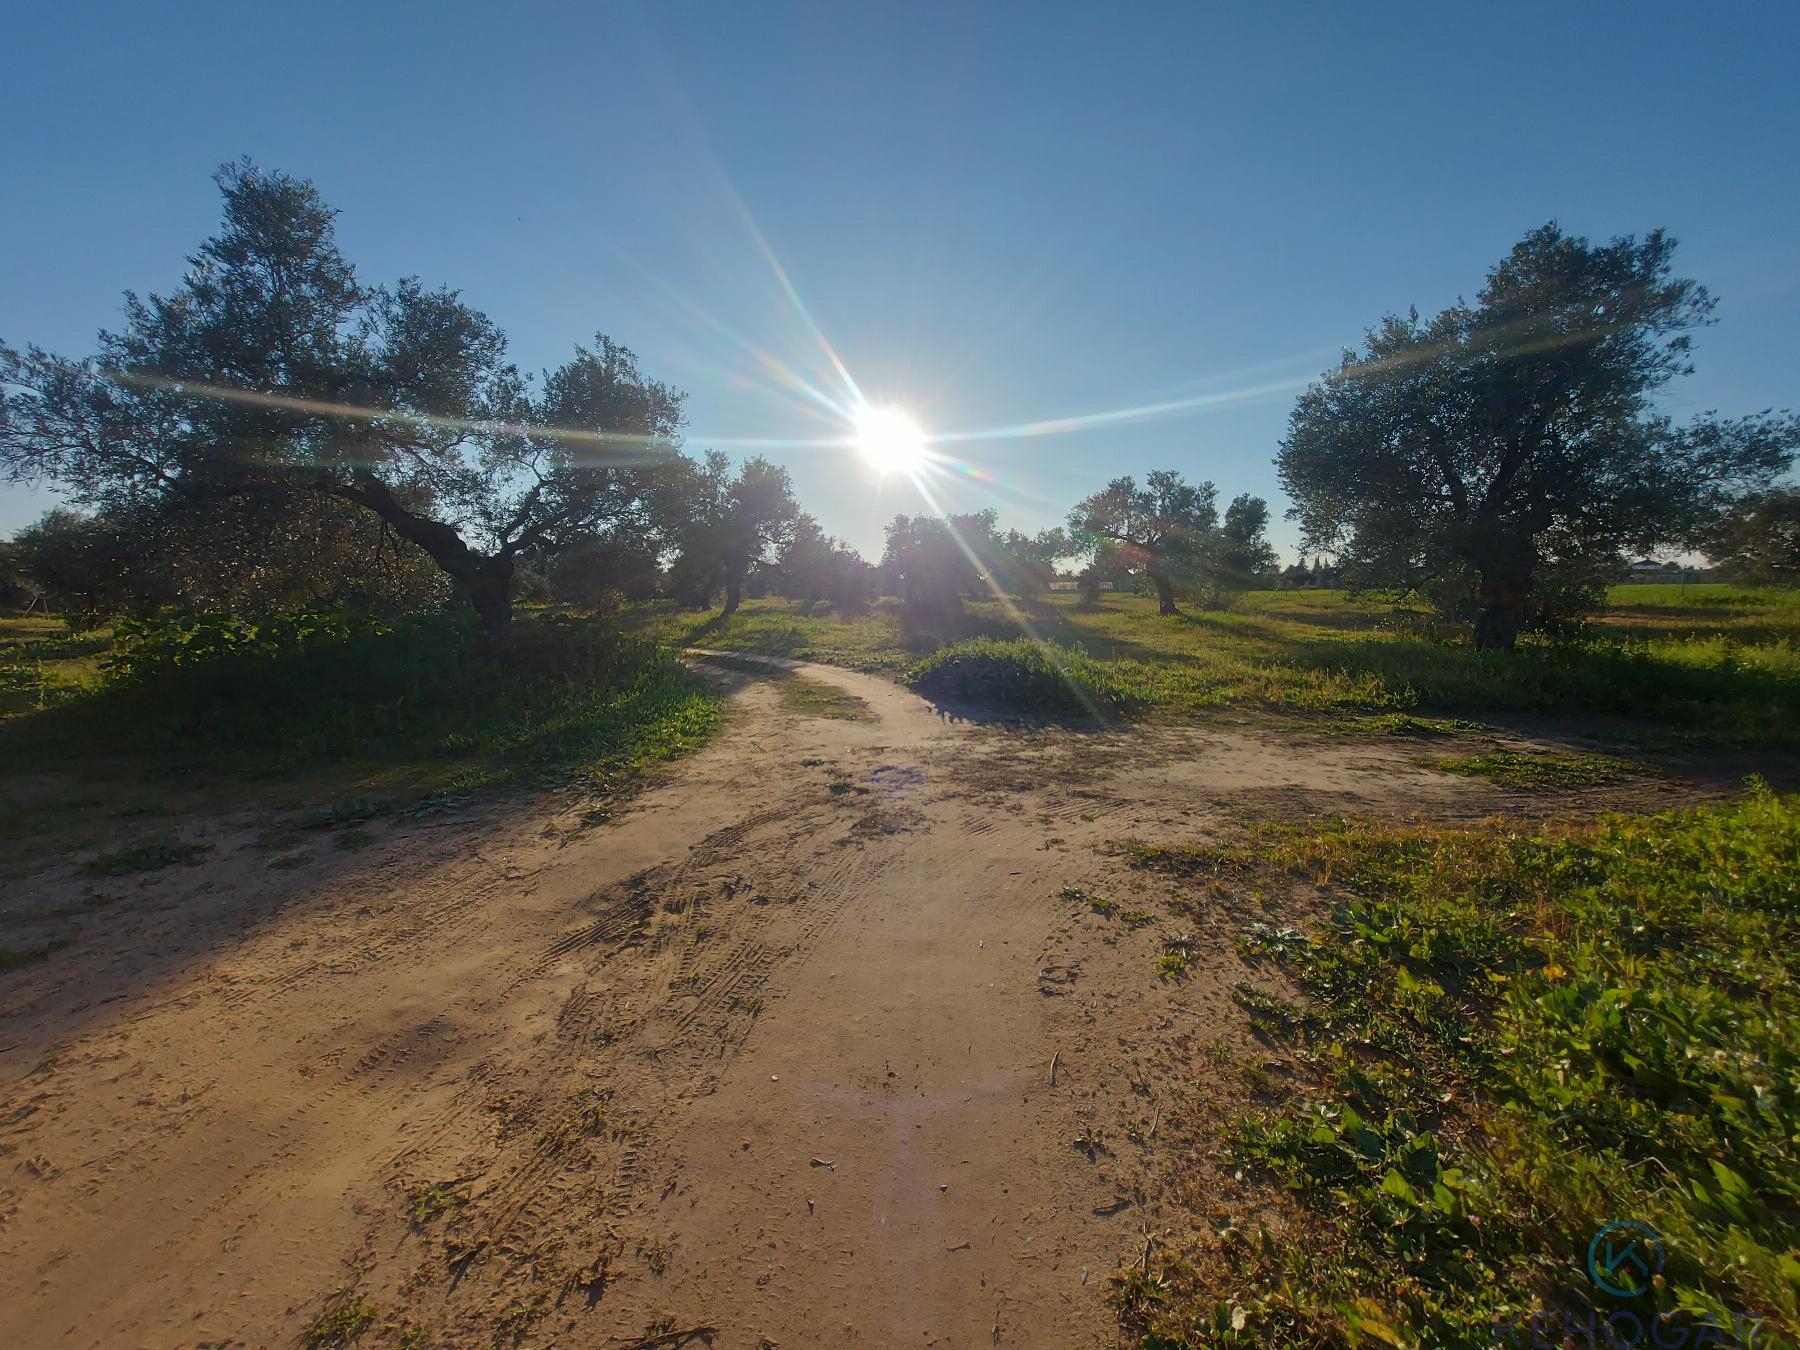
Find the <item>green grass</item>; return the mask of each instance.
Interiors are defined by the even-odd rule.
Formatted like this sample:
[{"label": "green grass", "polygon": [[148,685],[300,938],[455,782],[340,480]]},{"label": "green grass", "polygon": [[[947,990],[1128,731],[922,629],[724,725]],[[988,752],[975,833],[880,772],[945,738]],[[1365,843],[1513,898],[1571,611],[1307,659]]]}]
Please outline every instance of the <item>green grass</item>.
[{"label": "green grass", "polygon": [[42,616],[0,615],[0,719],[49,708],[98,684],[101,663],[111,644],[109,631],[70,632],[61,620]]},{"label": "green grass", "polygon": [[779,704],[783,709],[804,716],[857,721],[870,720],[873,715],[866,701],[833,685],[786,669],[771,663],[728,655],[714,655],[704,659],[706,664],[777,684],[779,688]]},{"label": "green grass", "polygon": [[310,1350],[331,1350],[352,1344],[379,1316],[379,1309],[370,1301],[360,1298],[346,1298],[323,1312],[302,1336],[302,1344]]},{"label": "green grass", "polygon": [[671,646],[749,652],[822,662],[859,670],[895,674],[905,671],[916,659],[959,633],[911,627],[899,602],[884,599],[863,613],[840,616],[819,605],[781,600],[751,600],[727,622],[718,612],[681,609],[671,601],[655,601],[629,608],[618,622],[629,632]]},{"label": "green grass", "polygon": [[872,714],[866,701],[833,685],[803,676],[791,675],[781,682],[780,704],[785,709],[803,716],[852,721],[871,720]]},{"label": "green grass", "polygon": [[414,1188],[408,1195],[410,1220],[417,1227],[424,1227],[442,1215],[467,1203],[469,1198],[466,1187],[457,1183],[422,1184]]},{"label": "green grass", "polygon": [[37,859],[82,848],[116,849],[119,834],[174,833],[189,812],[262,804],[272,810],[326,810],[324,824],[344,823],[390,809],[455,808],[480,791],[516,784],[580,787],[607,795],[630,786],[649,765],[693,750],[721,723],[724,702],[702,677],[663,650],[598,622],[521,619],[504,654],[490,654],[461,615],[418,618],[394,626],[318,624],[294,639],[292,620],[271,628],[278,640],[242,641],[241,631],[167,629],[146,643],[109,652],[110,673],[95,674],[55,705],[13,712],[0,726],[0,850],[8,870],[28,869]]},{"label": "green grass", "polygon": [[973,639],[1039,639],[1084,656],[1110,673],[1096,684],[1126,691],[1136,715],[1183,721],[1232,708],[1348,723],[1392,718],[1398,734],[1447,733],[1468,718],[1515,712],[1633,721],[1688,741],[1800,747],[1800,596],[1730,586],[1620,586],[1582,638],[1556,641],[1528,637],[1514,653],[1477,652],[1461,631],[1440,625],[1418,607],[1329,591],[1250,592],[1228,609],[1159,616],[1150,597],[1111,594],[1091,608],[1066,595],[1020,602],[971,601],[961,619],[941,625],[915,626],[897,601],[883,600],[861,614],[843,617],[798,602],[751,600],[730,621],[658,603],[629,611],[622,620],[631,630],[668,642],[803,658],[900,676],[939,649]]},{"label": "green grass", "polygon": [[[1231,1136],[1232,1166],[1279,1184],[1291,1199],[1279,1230],[1167,1253],[1155,1270],[1121,1274],[1115,1290],[1126,1325],[1146,1345],[1444,1345],[1533,1344],[1495,1339],[1495,1328],[1539,1312],[1557,1319],[1626,1310],[1666,1318],[1657,1344],[1736,1344],[1702,1337],[1707,1320],[1731,1328],[1741,1314],[1763,1322],[1755,1345],[1794,1345],[1800,1333],[1800,875],[1800,800],[1759,790],[1741,804],[1652,817],[1619,817],[1538,834],[1340,823],[1327,831],[1270,830],[1236,849],[1137,850],[1142,864],[1240,889],[1245,872],[1287,873],[1325,888],[1330,912],[1308,933],[1253,924],[1243,935],[1245,953],[1286,973],[1305,999],[1296,1005],[1244,985],[1236,1000],[1262,1032],[1287,1043],[1303,1086],[1276,1107],[1241,1116]],[[1600,1293],[1584,1268],[1591,1238],[1619,1218],[1647,1223],[1663,1236],[1667,1261],[1655,1285],[1624,1299]]]},{"label": "green grass", "polygon": [[1429,759],[1421,762],[1436,771],[1469,777],[1480,777],[1503,787],[1532,791],[1573,790],[1616,782],[1630,774],[1633,766],[1608,757],[1580,754],[1538,754],[1510,751],[1500,751],[1470,756]]}]

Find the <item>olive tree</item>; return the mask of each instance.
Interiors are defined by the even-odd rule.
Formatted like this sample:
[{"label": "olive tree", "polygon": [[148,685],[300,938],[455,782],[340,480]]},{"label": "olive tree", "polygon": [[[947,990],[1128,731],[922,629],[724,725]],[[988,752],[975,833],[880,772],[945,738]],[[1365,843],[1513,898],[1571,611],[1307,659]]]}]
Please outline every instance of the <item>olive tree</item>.
[{"label": "olive tree", "polygon": [[98,354],[80,361],[0,343],[0,465],[16,480],[54,480],[84,507],[113,510],[261,484],[309,488],[370,511],[447,573],[493,635],[511,623],[511,585],[519,558],[646,517],[657,477],[675,460],[682,395],[642,374],[631,351],[602,335],[535,386],[508,359],[505,335],[450,289],[431,289],[411,277],[387,286],[366,287],[336,247],[333,213],[311,183],[244,163],[220,170],[224,223],[190,258],[181,284],[166,296],[126,294],[124,327],[100,334]]},{"label": "olive tree", "polygon": [[1791,587],[1800,581],[1800,491],[1788,486],[1745,498],[1719,520],[1703,542],[1704,551],[1721,572],[1732,579],[1749,584]]},{"label": "olive tree", "polygon": [[1219,519],[1216,487],[1210,482],[1189,484],[1175,471],[1161,470],[1149,473],[1141,487],[1132,476],[1121,477],[1075,506],[1069,516],[1069,530],[1077,542],[1105,560],[1105,567],[1140,575],[1154,587],[1162,616],[1177,614],[1177,586],[1195,590],[1216,602],[1227,591],[1239,589],[1274,558],[1263,535],[1269,513],[1264,500],[1244,494],[1230,502],[1223,527]]},{"label": "olive tree", "polygon": [[757,566],[771,566],[794,538],[802,515],[787,470],[759,456],[746,461],[734,477],[727,456],[715,451],[671,478],[664,497],[663,516],[680,522],[677,534],[678,554],[673,571],[677,587],[691,601],[705,606],[720,589],[724,590],[724,616],[734,614],[740,605],[745,581]]},{"label": "olive tree", "polygon": [[1691,371],[1692,332],[1709,322],[1714,302],[1703,287],[1672,272],[1675,241],[1659,231],[1597,245],[1565,233],[1553,222],[1528,233],[1490,273],[1474,304],[1460,302],[1426,322],[1413,313],[1388,316],[1298,401],[1278,455],[1279,473],[1303,528],[1304,546],[1336,555],[1350,584],[1413,587],[1474,601],[1478,646],[1510,649],[1524,623],[1556,616],[1598,591],[1623,553],[1698,540],[1721,511],[1786,468],[1800,439],[1800,422],[1786,414],[1724,419],[1708,414],[1679,426],[1652,402],[1658,390]]}]

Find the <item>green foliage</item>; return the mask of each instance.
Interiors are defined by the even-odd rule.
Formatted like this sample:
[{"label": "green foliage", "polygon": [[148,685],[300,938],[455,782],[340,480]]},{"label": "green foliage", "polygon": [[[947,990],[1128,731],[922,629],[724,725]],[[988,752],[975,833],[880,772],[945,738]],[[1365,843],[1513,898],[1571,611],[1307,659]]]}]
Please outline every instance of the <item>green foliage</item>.
[{"label": "green foliage", "polygon": [[415,1227],[423,1227],[442,1215],[467,1203],[469,1198],[467,1186],[457,1183],[421,1183],[409,1193],[409,1215]]},{"label": "green foliage", "polygon": [[145,683],[187,667],[204,667],[233,658],[274,658],[322,643],[346,641],[363,633],[379,636],[390,631],[387,626],[368,616],[351,611],[319,612],[306,611],[250,619],[214,614],[155,620],[121,619],[113,629],[113,651],[102,666],[111,683]]},{"label": "green foliage", "polygon": [[714,450],[697,466],[684,459],[670,469],[664,494],[675,507],[667,514],[683,522],[677,532],[678,556],[671,573],[680,598],[705,607],[723,587],[726,613],[736,611],[745,582],[754,567],[769,565],[795,541],[801,515],[787,470],[759,456],[747,460],[733,478],[728,457]]},{"label": "green foliage", "polygon": [[1583,1271],[1589,1238],[1613,1219],[1636,1218],[1664,1235],[1669,1260],[1656,1286],[1625,1304],[1641,1313],[1731,1326],[1739,1312],[1765,1321],[1758,1345],[1793,1344],[1800,1326],[1800,934],[1800,800],[1759,790],[1739,805],[1654,817],[1620,817],[1548,835],[1358,826],[1264,841],[1261,862],[1313,876],[1335,895],[1327,921],[1310,942],[1245,940],[1287,969],[1309,997],[1286,1021],[1265,1020],[1312,1066],[1314,1094],[1240,1123],[1232,1145],[1240,1163],[1284,1180],[1298,1207],[1283,1235],[1233,1257],[1170,1267],[1177,1298],[1122,1294],[1128,1320],[1170,1345],[1225,1343],[1214,1309],[1235,1307],[1259,1344],[1491,1345],[1495,1326],[1533,1312],[1613,1308]]},{"label": "green foliage", "polygon": [[803,513],[796,521],[792,538],[783,547],[771,580],[778,593],[805,601],[825,602],[841,613],[855,613],[866,607],[873,595],[875,571],[855,550],[838,539],[826,536],[814,518]]},{"label": "green foliage", "polygon": [[106,630],[70,631],[60,620],[31,616],[0,617],[0,718],[39,710],[76,695],[98,681],[101,663],[112,642]]},{"label": "green foliage", "polygon": [[1593,755],[1569,754],[1534,754],[1510,751],[1499,751],[1464,757],[1431,759],[1422,762],[1434,770],[1463,776],[1482,777],[1502,787],[1539,791],[1576,789],[1613,783],[1628,775],[1632,766],[1615,759]]},{"label": "green foliage", "polygon": [[1702,286],[1673,274],[1675,241],[1660,231],[1593,244],[1550,223],[1528,233],[1492,270],[1474,303],[1460,302],[1430,320],[1391,313],[1369,332],[1364,345],[1300,396],[1277,457],[1282,484],[1296,503],[1307,547],[1334,553],[1352,585],[1429,588],[1448,612],[1481,609],[1473,630],[1479,646],[1511,648],[1524,621],[1554,627],[1599,599],[1623,555],[1663,543],[1691,543],[1722,509],[1784,473],[1800,445],[1800,418],[1766,413],[1733,420],[1707,414],[1680,428],[1652,408],[1654,393],[1690,371],[1691,332],[1707,323],[1715,303]]},{"label": "green foliage", "polygon": [[1789,486],[1749,497],[1735,506],[1712,528],[1704,542],[1705,550],[1727,577],[1749,584],[1791,586],[1800,579],[1800,491]]},{"label": "green foliage", "polygon": [[390,769],[435,761],[449,770],[448,791],[528,777],[563,779],[574,773],[605,783],[644,762],[683,752],[702,741],[721,717],[721,701],[700,678],[662,650],[599,624],[562,619],[524,621],[503,649],[490,647],[465,615],[414,617],[389,625],[347,612],[241,620],[213,617],[123,623],[100,690],[56,710],[63,731],[97,743],[174,760],[248,769],[265,776],[315,765],[378,761]]},{"label": "green foliage", "polygon": [[93,517],[55,509],[17,536],[19,559],[48,605],[81,625],[98,625],[119,614],[145,615],[168,610],[249,613],[356,606],[393,614],[438,608],[451,597],[449,581],[422,550],[392,535],[372,513],[306,485],[245,482],[198,494],[177,494],[153,501],[114,504]]},{"label": "green foliage", "polygon": [[1273,566],[1275,555],[1264,537],[1269,513],[1264,499],[1242,494],[1231,502],[1221,526],[1214,483],[1188,484],[1173,470],[1151,471],[1141,489],[1133,477],[1120,477],[1072,508],[1068,522],[1073,551],[1094,550],[1098,567],[1145,577],[1157,590],[1161,614],[1174,614],[1176,588],[1191,590],[1213,605],[1250,586],[1258,573]]},{"label": "green foliage", "polygon": [[944,648],[919,662],[909,675],[909,684],[921,694],[938,701],[1014,712],[1073,716],[1133,713],[1147,707],[1151,698],[1141,669],[1132,669],[1125,663],[1095,661],[1082,650],[1022,638],[1007,640],[976,638]]},{"label": "green foliage", "polygon": [[902,599],[913,622],[952,623],[962,611],[962,596],[980,589],[985,560],[993,559],[1000,551],[995,532],[997,513],[992,510],[946,517],[897,515],[884,529],[885,539],[881,570],[888,586]]},{"label": "green foliage", "polygon": [[[664,472],[675,467],[682,394],[641,374],[632,351],[602,334],[533,386],[508,358],[505,333],[448,288],[429,289],[416,278],[367,287],[337,248],[334,213],[310,182],[243,162],[223,166],[217,176],[224,213],[218,232],[193,251],[179,286],[169,296],[126,295],[122,330],[99,335],[97,356],[83,362],[0,342],[0,465],[17,479],[53,481],[111,521],[168,514],[197,532],[190,506],[246,498],[216,517],[222,530],[238,530],[261,504],[270,505],[273,530],[245,532],[259,547],[212,550],[200,573],[215,575],[219,557],[255,565],[269,542],[311,537],[289,528],[316,494],[335,498],[333,537],[401,536],[404,558],[424,550],[497,634],[510,622],[510,590],[518,560],[609,528],[643,531]],[[83,574],[92,577],[95,552],[84,548]],[[289,557],[304,560],[306,549],[282,546]]]}]

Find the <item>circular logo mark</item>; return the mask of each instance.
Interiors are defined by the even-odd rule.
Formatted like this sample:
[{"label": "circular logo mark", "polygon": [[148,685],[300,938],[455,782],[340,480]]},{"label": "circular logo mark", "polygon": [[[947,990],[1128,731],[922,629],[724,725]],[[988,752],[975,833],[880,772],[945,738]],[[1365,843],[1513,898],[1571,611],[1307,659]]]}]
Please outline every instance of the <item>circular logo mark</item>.
[{"label": "circular logo mark", "polygon": [[1632,1297],[1647,1291],[1654,1276],[1663,1270],[1665,1252],[1661,1236],[1647,1224],[1634,1220],[1617,1220],[1605,1225],[1594,1235],[1588,1251],[1587,1266],[1591,1279],[1603,1292],[1620,1297]]}]

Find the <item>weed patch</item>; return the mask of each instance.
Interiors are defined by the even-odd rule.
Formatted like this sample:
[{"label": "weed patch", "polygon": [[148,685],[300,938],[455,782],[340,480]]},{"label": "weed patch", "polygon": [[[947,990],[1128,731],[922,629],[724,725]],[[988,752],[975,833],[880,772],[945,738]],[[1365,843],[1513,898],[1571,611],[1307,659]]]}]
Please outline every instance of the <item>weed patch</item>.
[{"label": "weed patch", "polygon": [[335,1304],[320,1315],[304,1334],[302,1343],[310,1350],[329,1350],[348,1345],[374,1322],[380,1310],[372,1303],[363,1298],[349,1298]]},{"label": "weed patch", "polygon": [[1480,777],[1503,787],[1531,791],[1572,790],[1616,782],[1628,776],[1634,767],[1616,759],[1591,755],[1535,754],[1507,750],[1465,757],[1429,759],[1421,762],[1435,771],[1469,777]]},{"label": "weed patch", "polygon": [[[1264,865],[1312,878],[1332,899],[1327,918],[1310,933],[1264,927],[1245,931],[1243,950],[1282,968],[1305,994],[1293,1006],[1243,985],[1233,996],[1266,1034],[1285,1040],[1303,1068],[1304,1091],[1238,1121],[1230,1143],[1238,1167],[1281,1183],[1293,1202],[1281,1232],[1224,1234],[1214,1247],[1168,1255],[1157,1272],[1121,1274],[1114,1287],[1124,1324],[1147,1345],[1490,1345],[1533,1314],[1580,1319],[1628,1310],[1670,1344],[1736,1344],[1740,1317],[1760,1320],[1756,1345],[1792,1344],[1800,1325],[1800,913],[1800,799],[1759,791],[1741,804],[1652,817],[1617,817],[1535,833],[1348,825],[1262,843]],[[1652,1226],[1667,1255],[1658,1277],[1616,1297],[1597,1288],[1587,1267],[1590,1241],[1620,1218]]]}]

